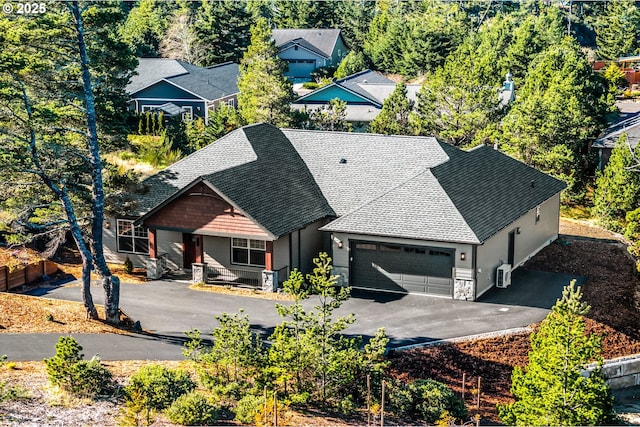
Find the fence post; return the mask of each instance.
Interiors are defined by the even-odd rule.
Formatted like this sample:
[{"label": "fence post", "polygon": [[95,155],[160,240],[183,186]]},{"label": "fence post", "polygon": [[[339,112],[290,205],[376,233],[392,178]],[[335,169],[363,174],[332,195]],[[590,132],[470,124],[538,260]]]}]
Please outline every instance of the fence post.
[{"label": "fence post", "polygon": [[274,418],[274,426],[277,427],[278,425],[278,416],[277,411],[278,413],[277,404],[277,391],[274,390],[273,402]]},{"label": "fence post", "polygon": [[461,396],[463,403],[465,399],[465,389],[466,377],[466,373],[463,372],[462,381],[462,394]]},{"label": "fence post", "polygon": [[382,380],[382,390],[381,409],[381,427],[385,426],[384,425],[384,415],[385,395],[385,382],[386,381]]},{"label": "fence post", "polygon": [[371,412],[370,411],[370,390],[371,392],[370,385],[370,374],[367,374],[367,426],[369,427],[370,425]]},{"label": "fence post", "polygon": [[480,403],[481,387],[481,377],[478,377],[477,397],[477,409],[481,408],[480,407]]}]

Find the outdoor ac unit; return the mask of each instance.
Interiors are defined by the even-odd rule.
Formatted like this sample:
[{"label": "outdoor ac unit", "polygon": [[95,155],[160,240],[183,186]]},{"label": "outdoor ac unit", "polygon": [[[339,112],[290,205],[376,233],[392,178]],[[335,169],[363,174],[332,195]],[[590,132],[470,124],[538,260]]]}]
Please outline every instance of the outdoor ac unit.
[{"label": "outdoor ac unit", "polygon": [[496,287],[500,288],[504,288],[508,287],[511,283],[511,264],[502,264],[497,268],[496,277]]}]

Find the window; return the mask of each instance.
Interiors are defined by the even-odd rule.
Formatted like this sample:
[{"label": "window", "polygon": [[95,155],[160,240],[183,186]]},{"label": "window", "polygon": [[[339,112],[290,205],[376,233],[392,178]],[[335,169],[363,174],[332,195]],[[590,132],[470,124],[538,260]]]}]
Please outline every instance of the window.
[{"label": "window", "polygon": [[236,100],[234,99],[236,98],[231,98],[227,100],[227,105],[232,106],[230,107],[235,107]]},{"label": "window", "polygon": [[535,219],[536,225],[540,220],[540,206],[537,206],[536,209]]},{"label": "window", "polygon": [[117,222],[117,245],[119,253],[120,252],[142,254],[148,254],[148,234],[147,229],[141,226],[134,226],[132,220],[118,219]]},{"label": "window", "polygon": [[143,105],[141,106],[142,110],[140,110],[144,113],[148,111],[154,110],[153,109],[157,106],[151,105]]},{"label": "window", "polygon": [[358,243],[354,246],[359,250],[374,250],[374,252],[377,248],[376,244],[364,243]]},{"label": "window", "polygon": [[193,116],[193,108],[190,106],[183,106],[182,109],[182,120],[192,120]]},{"label": "window", "polygon": [[266,242],[262,240],[258,240],[238,238],[231,238],[232,258],[232,263],[235,264],[256,266],[261,267],[265,267],[265,262]]}]

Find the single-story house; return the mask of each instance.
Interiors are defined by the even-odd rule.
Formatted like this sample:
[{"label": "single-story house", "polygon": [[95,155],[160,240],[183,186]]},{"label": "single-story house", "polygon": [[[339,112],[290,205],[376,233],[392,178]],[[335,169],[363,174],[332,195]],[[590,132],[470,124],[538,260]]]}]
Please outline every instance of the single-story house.
[{"label": "single-story house", "polygon": [[[397,83],[377,71],[365,70],[332,82],[328,85],[321,87],[298,98],[290,105],[294,109],[304,111],[315,110],[329,106],[329,101],[336,98],[346,102],[346,121],[352,124],[354,131],[359,132],[366,132],[369,124],[381,111],[384,101],[393,93]],[[508,73],[504,82],[498,93],[498,97],[501,107],[505,107],[515,99],[515,92],[514,83],[511,79],[512,75]],[[407,98],[417,104],[417,94],[421,88],[421,84],[407,84]]]},{"label": "single-story house", "polygon": [[[304,111],[310,111],[328,106],[329,101],[336,98],[346,102],[346,120],[352,124],[355,131],[365,132],[369,123],[380,113],[384,100],[389,97],[396,87],[396,83],[377,71],[365,70],[332,82],[300,97],[291,104],[292,108]],[[407,97],[415,102],[421,85],[409,84],[407,88]]]},{"label": "single-story house", "polygon": [[466,152],[431,137],[421,137],[283,129],[267,124],[253,124],[236,130],[144,181],[148,191],[140,196],[138,210],[127,218],[111,218],[105,222],[105,252],[110,262],[122,262],[127,255],[137,264],[157,262],[162,256],[171,267],[189,269],[193,263],[206,263],[211,274],[268,274],[286,277],[293,268],[311,272],[313,258],[320,251],[329,251],[340,284],[381,291],[424,294],[472,301],[504,279],[499,273],[515,269],[558,237],[560,193],[566,184],[484,145]]},{"label": "single-story house", "polygon": [[337,66],[349,52],[339,29],[274,29],[272,33],[273,39],[278,50],[278,57],[287,63],[288,69],[284,74],[288,79],[303,80],[309,80],[311,73],[318,68],[328,66]]},{"label": "single-story house", "polygon": [[139,63],[135,74],[125,89],[130,98],[129,105],[130,110],[142,113],[149,111],[163,112],[167,116],[181,115],[185,119],[192,119],[200,117],[208,122],[209,112],[216,109],[218,104],[223,103],[236,106],[238,91],[237,83],[239,71],[239,65],[230,62],[203,68],[179,60],[159,58],[138,58]]},{"label": "single-story house", "polygon": [[640,142],[640,104],[629,102],[619,102],[617,104],[621,111],[619,119],[610,125],[591,145],[591,150],[597,150],[598,156],[598,169],[603,170],[609,160],[612,151],[621,135],[626,134],[628,143],[632,149],[636,148]]}]

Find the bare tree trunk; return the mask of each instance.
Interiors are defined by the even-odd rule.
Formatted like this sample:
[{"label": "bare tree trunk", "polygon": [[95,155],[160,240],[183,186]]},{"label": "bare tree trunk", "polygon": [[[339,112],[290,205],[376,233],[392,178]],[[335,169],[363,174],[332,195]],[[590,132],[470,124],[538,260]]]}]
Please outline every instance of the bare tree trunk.
[{"label": "bare tree trunk", "polygon": [[70,6],[73,15],[77,37],[85,102],[87,125],[87,145],[89,149],[92,169],[93,204],[92,208],[93,214],[91,240],[91,251],[93,255],[93,262],[97,272],[101,278],[105,296],[105,316],[107,322],[116,325],[120,323],[119,308],[120,282],[118,278],[112,275],[104,257],[103,246],[104,198],[104,190],[102,176],[102,167],[99,149],[95,100],[89,67],[89,61],[84,38],[85,31],[78,1],[73,1]]},{"label": "bare tree trunk", "polygon": [[84,305],[87,314],[87,318],[95,320],[98,319],[98,315],[97,311],[93,302],[90,288],[91,282],[91,260],[86,258],[83,252],[81,252],[82,262],[82,290],[81,292]]}]

